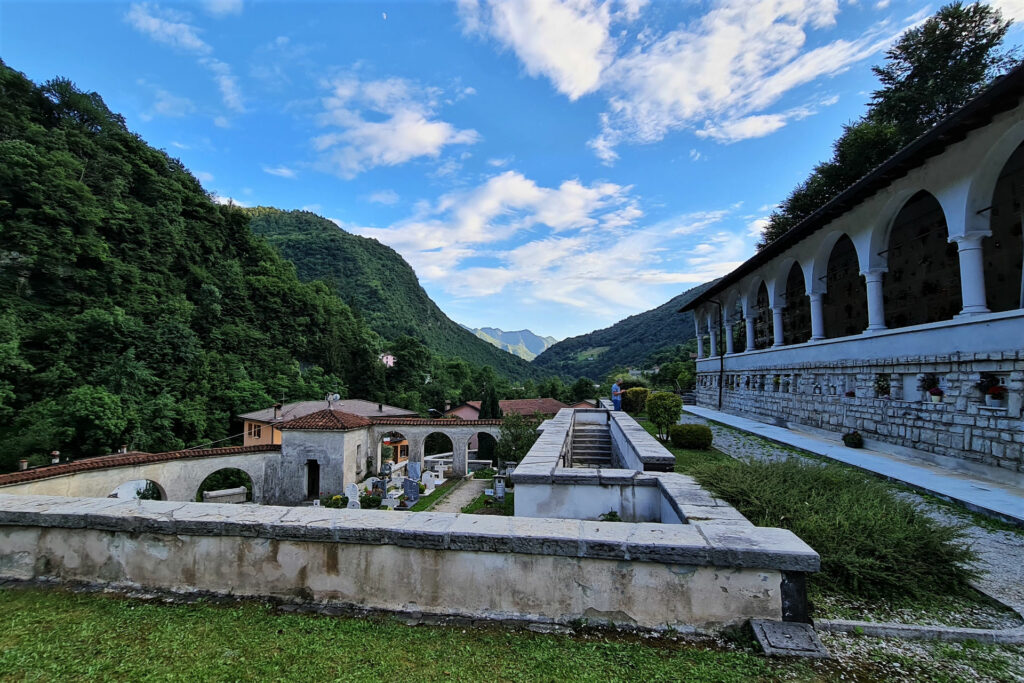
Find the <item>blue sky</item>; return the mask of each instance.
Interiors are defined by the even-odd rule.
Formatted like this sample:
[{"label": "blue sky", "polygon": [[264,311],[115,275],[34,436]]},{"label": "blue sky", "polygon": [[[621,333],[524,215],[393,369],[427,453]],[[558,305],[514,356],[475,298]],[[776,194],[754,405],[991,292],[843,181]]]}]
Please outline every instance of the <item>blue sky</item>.
[{"label": "blue sky", "polygon": [[[936,10],[939,5],[887,0],[725,0],[664,3],[635,0],[541,0],[370,3],[253,2],[237,0],[186,3],[0,2],[0,58],[38,82],[60,74],[99,94],[149,143],[179,157],[220,201],[312,210],[355,232],[394,246],[412,265],[429,293],[456,322],[564,337],[589,331],[658,305],[690,287],[725,273],[751,255],[760,222],[829,150],[843,123],[860,116],[875,81],[869,69],[899,32]],[[1011,17],[1024,17],[1024,0],[1001,0],[997,4]],[[1015,27],[1009,42],[1021,42]]]}]

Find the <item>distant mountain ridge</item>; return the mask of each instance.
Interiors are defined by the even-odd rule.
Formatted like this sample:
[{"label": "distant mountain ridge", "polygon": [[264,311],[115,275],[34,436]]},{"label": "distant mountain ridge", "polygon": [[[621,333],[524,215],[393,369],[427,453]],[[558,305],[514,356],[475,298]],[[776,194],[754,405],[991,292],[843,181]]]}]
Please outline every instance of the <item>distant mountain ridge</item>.
[{"label": "distant mountain ridge", "polygon": [[471,332],[479,338],[493,345],[528,361],[532,360],[538,355],[557,342],[555,338],[548,336],[540,336],[527,329],[515,331],[504,331],[495,327],[472,328],[465,325],[460,326]]},{"label": "distant mountain ridge", "polygon": [[421,286],[413,269],[397,252],[376,240],[348,233],[329,220],[308,211],[285,211],[270,207],[242,209],[249,214],[251,231],[264,238],[295,266],[299,279],[305,282],[322,280],[344,301],[358,311],[375,331],[390,342],[404,335],[419,339],[433,353],[448,357],[457,357],[475,364],[491,366],[498,373],[514,379],[538,378],[542,373],[526,361],[491,345],[447,317]]},{"label": "distant mountain ridge", "polygon": [[656,351],[682,343],[694,337],[695,333],[692,311],[682,314],[677,312],[684,304],[707,289],[714,282],[708,282],[686,291],[654,309],[628,317],[609,327],[563,340],[551,346],[531,362],[539,368],[568,377],[586,376],[592,379],[600,379],[617,366],[638,365]]}]

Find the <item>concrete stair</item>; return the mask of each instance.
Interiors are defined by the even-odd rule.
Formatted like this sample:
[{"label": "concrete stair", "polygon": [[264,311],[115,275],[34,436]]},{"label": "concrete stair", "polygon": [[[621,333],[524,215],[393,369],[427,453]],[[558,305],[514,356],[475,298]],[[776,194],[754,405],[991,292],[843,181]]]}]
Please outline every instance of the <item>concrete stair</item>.
[{"label": "concrete stair", "polygon": [[608,468],[612,467],[612,455],[610,434],[607,427],[603,425],[577,425],[574,429],[571,450],[573,467]]}]

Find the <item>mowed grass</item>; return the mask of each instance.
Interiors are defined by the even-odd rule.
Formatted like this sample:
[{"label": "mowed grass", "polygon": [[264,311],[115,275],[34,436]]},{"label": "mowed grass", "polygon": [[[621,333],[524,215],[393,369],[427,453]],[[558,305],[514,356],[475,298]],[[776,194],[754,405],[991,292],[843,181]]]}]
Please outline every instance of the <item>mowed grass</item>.
[{"label": "mowed grass", "polygon": [[798,680],[817,680],[815,670],[805,663],[776,664],[751,651],[717,649],[692,643],[645,642],[635,638],[578,637],[542,634],[496,628],[410,627],[392,620],[283,614],[261,605],[162,604],[93,594],[77,594],[54,590],[1,590],[0,619],[4,635],[0,645],[0,677],[4,680],[194,680],[415,681],[626,681],[778,681],[782,670]]},{"label": "mowed grass", "polygon": [[[734,506],[756,525],[789,528],[821,555],[821,572],[810,576],[812,587],[855,597],[921,597],[972,593],[968,585],[976,555],[962,540],[960,527],[943,526],[917,509],[910,501],[899,497],[889,483],[853,469],[830,463],[793,458],[770,461],[738,461],[719,452],[676,449],[666,443],[666,447],[677,456],[676,471],[693,476],[701,485]],[[653,425],[644,426],[653,433]]]}]

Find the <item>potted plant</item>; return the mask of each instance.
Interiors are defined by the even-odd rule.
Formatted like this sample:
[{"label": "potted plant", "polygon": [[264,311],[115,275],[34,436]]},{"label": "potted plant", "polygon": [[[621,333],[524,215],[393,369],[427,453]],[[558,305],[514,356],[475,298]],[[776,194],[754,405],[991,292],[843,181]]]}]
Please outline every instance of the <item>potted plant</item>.
[{"label": "potted plant", "polygon": [[920,376],[918,384],[918,389],[926,393],[930,396],[933,403],[939,403],[944,394],[943,390],[939,387],[939,381],[937,376],[932,373],[925,373]]},{"label": "potted plant", "polygon": [[845,396],[848,398],[855,398],[857,393],[853,390],[849,390],[845,392]]},{"label": "potted plant", "polygon": [[986,405],[994,407],[1005,407],[1005,401],[1008,391],[1007,386],[996,384],[988,389],[985,396]]},{"label": "potted plant", "polygon": [[856,431],[847,433],[842,436],[843,443],[848,447],[853,448],[863,448],[864,442],[863,437]]},{"label": "potted plant", "polygon": [[932,403],[940,403],[944,395],[944,391],[940,388],[936,386],[928,389],[928,393],[930,397]]},{"label": "potted plant", "polygon": [[890,379],[887,374],[877,374],[874,383],[874,388],[876,393],[876,397],[881,398],[888,398],[891,392]]},{"label": "potted plant", "polygon": [[772,381],[772,391],[778,392],[781,384],[781,376],[775,375]]}]

